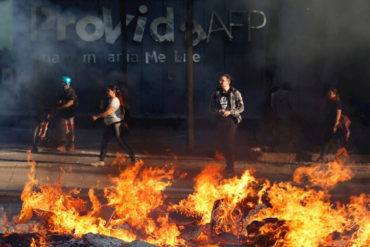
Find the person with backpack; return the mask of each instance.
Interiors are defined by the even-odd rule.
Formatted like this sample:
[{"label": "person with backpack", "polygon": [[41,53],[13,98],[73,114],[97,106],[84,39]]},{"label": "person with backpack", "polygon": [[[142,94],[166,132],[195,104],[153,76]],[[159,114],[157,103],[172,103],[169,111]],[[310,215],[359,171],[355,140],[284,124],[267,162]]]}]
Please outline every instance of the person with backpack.
[{"label": "person with backpack", "polygon": [[337,148],[345,147],[348,142],[350,134],[350,128],[351,122],[347,116],[343,114],[343,109],[339,94],[337,88],[330,88],[328,91],[325,103],[323,110],[322,131],[321,140],[321,146],[322,144],[320,155],[317,161],[325,162],[325,156],[328,150],[329,144],[331,140],[335,139]]},{"label": "person with backpack", "polygon": [[68,76],[61,76],[61,83],[63,90],[58,94],[57,101],[58,105],[57,110],[57,114],[60,118],[59,125],[60,130],[58,144],[56,150],[60,152],[64,152],[67,148],[68,151],[74,151],[75,147],[75,132],[74,119],[76,114],[78,103],[78,99],[76,94],[74,90],[71,86],[72,79]]},{"label": "person with backpack", "polygon": [[93,116],[92,115],[92,120],[95,121],[100,118],[104,118],[105,127],[104,129],[103,138],[101,142],[99,161],[92,163],[93,166],[104,166],[104,161],[107,151],[109,141],[114,137],[117,141],[122,149],[126,151],[130,157],[132,163],[135,163],[135,155],[131,148],[122,137],[121,133],[123,124],[124,114],[124,106],[121,94],[116,85],[110,85],[106,87],[106,92],[109,99],[108,105],[106,109],[103,113]]}]

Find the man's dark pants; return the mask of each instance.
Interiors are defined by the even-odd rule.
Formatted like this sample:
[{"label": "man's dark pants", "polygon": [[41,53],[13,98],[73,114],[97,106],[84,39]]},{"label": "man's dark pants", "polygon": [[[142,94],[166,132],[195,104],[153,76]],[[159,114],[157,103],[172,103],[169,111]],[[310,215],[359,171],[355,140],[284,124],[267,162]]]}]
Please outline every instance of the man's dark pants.
[{"label": "man's dark pants", "polygon": [[216,132],[216,137],[217,143],[219,148],[221,148],[221,152],[225,155],[226,165],[226,170],[230,172],[234,172],[234,143],[237,126],[236,120],[234,117],[230,116],[225,118],[220,116],[216,119],[217,123]]}]

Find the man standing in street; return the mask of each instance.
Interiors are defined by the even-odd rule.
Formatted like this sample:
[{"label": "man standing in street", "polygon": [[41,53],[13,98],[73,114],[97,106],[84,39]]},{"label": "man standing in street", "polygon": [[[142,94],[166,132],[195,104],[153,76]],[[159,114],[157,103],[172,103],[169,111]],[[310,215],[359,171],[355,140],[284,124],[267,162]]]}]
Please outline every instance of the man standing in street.
[{"label": "man standing in street", "polygon": [[60,133],[59,144],[56,149],[60,152],[64,152],[67,148],[67,151],[74,151],[75,147],[74,142],[75,144],[75,135],[74,120],[77,108],[78,102],[77,96],[74,90],[71,86],[71,78],[67,76],[62,76],[61,81],[63,88],[62,92],[58,96],[58,106],[57,110],[60,118]]},{"label": "man standing in street", "polygon": [[244,105],[242,96],[240,92],[235,88],[231,86],[232,79],[229,74],[225,74],[220,77],[219,83],[220,87],[216,91],[211,98],[210,107],[211,112],[215,114],[216,127],[217,125],[216,132],[217,140],[220,145],[225,156],[226,162],[226,174],[229,178],[234,175],[234,139],[236,132],[237,126],[242,120],[241,114],[244,110]]}]

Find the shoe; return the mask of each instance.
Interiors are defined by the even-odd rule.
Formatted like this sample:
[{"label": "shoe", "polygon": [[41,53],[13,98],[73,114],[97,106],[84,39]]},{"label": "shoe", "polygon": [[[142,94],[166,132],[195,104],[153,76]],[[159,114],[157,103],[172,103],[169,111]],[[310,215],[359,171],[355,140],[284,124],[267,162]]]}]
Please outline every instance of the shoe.
[{"label": "shoe", "polygon": [[104,161],[99,161],[91,163],[91,165],[96,167],[100,166],[104,166],[105,165]]},{"label": "shoe", "polygon": [[63,145],[56,147],[56,151],[61,152],[65,152],[66,150],[65,151],[65,146]]},{"label": "shoe", "polygon": [[74,143],[71,143],[69,146],[68,144],[67,151],[71,152],[75,151],[75,147]]}]

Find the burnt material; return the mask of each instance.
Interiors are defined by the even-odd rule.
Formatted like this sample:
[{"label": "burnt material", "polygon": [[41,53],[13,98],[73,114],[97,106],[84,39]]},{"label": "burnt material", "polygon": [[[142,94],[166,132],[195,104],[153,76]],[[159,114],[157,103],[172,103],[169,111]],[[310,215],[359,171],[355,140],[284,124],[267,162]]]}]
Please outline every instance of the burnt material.
[{"label": "burnt material", "polygon": [[[254,247],[257,246],[274,246],[278,240],[284,239],[285,236],[289,229],[285,224],[285,220],[280,220],[276,218],[267,218],[262,221],[254,221],[247,226],[248,236],[246,240],[246,246]],[[270,229],[275,229],[275,231],[270,231],[266,233],[261,233],[260,228],[268,225]]]},{"label": "burnt material", "polygon": [[[126,242],[115,238],[101,235],[97,234],[87,234],[78,239],[68,235],[53,234],[48,234],[48,239],[46,239],[47,245],[45,246],[62,247],[101,247],[105,246],[114,247],[155,247],[155,246],[142,241],[135,241],[131,243]],[[19,247],[30,246],[34,240],[36,244],[40,241],[40,237],[35,233],[20,234],[16,233],[10,234],[0,234],[0,246],[13,247]]]}]

